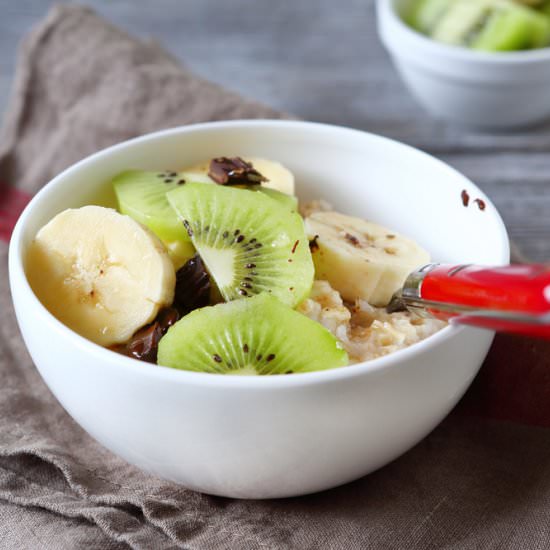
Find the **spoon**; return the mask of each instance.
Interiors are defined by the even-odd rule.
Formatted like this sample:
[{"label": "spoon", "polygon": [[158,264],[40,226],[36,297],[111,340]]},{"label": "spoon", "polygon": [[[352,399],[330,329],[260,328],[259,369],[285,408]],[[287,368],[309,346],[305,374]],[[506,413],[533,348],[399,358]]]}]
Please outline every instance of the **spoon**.
[{"label": "spoon", "polygon": [[550,338],[550,265],[538,264],[522,264],[497,267],[488,267],[469,264],[455,265],[432,263],[426,265],[411,273],[406,280],[403,288],[396,292],[386,309],[391,312],[408,310],[420,316],[442,319],[450,322],[494,330],[546,338]]}]

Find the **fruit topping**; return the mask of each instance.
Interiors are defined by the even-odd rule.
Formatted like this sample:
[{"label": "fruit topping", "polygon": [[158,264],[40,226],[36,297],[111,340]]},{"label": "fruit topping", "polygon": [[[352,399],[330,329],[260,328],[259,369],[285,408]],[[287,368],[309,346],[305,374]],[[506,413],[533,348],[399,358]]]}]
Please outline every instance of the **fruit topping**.
[{"label": "fruit topping", "polygon": [[265,292],[272,294],[288,305],[295,306],[308,295],[312,284],[314,269],[305,234],[303,219],[296,213],[292,212],[264,194],[236,188],[191,183],[169,192],[167,198],[178,214],[193,243],[224,299],[228,301]]},{"label": "fruit topping", "polygon": [[413,241],[377,224],[335,212],[317,212],[306,218],[306,227],[308,235],[314,241],[309,241],[315,266],[316,278],[328,281],[334,289],[338,290],[344,299],[350,302],[361,299],[372,305],[381,307],[387,305],[395,291],[401,287],[410,272],[429,261],[429,254]]},{"label": "fruit topping", "polygon": [[195,310],[176,323],[159,342],[158,364],[184,370],[221,374],[254,375],[285,374],[324,370],[347,365],[348,361],[347,355],[333,335],[321,325],[286,306],[272,296],[263,293],[248,300],[240,300]]},{"label": "fruit topping", "polygon": [[212,183],[210,179],[204,174],[193,172],[160,171],[150,172],[135,170],[131,170],[120,173],[111,181],[117,198],[120,212],[128,215],[154,232],[164,243],[176,269],[184,265],[186,261],[195,254],[195,250],[188,236],[166,198],[166,193],[170,190],[190,182]]},{"label": "fruit topping", "polygon": [[[411,271],[429,260],[429,255],[413,241],[377,224],[335,212],[323,200],[304,207],[306,221],[300,216],[294,190],[294,175],[277,161],[236,157],[219,157],[185,171],[148,171],[130,170],[117,175],[112,182],[121,213],[94,205],[60,212],[38,232],[30,248],[27,264],[28,281],[44,305],[61,321],[86,338],[132,358],[179,369],[222,374],[287,374],[329,369],[349,364],[342,342],[349,344],[353,330],[350,309],[386,305]],[[320,292],[310,294],[315,274],[317,288],[328,288],[339,301],[337,307]],[[474,200],[480,209],[486,208],[482,200]],[[469,198],[464,190],[461,196],[466,205]]]},{"label": "fruit topping", "polygon": [[33,290],[51,313],[73,330],[96,343],[105,346],[127,342],[138,329],[154,320],[161,309],[172,304],[175,285],[175,273],[173,265],[163,245],[154,234],[134,220],[111,209],[95,206],[85,206],[78,209],[65,210],[56,216],[38,232],[30,248],[27,264],[28,277]]}]

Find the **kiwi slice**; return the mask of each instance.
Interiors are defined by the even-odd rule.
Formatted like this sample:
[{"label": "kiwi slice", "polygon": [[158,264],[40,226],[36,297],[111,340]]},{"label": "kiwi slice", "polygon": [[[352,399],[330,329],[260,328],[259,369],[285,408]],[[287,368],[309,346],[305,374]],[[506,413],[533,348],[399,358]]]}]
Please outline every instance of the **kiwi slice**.
[{"label": "kiwi slice", "polygon": [[550,46],[550,3],[543,7],[547,12],[539,13],[538,11],[530,10],[536,15],[532,22],[532,28],[530,46],[532,48],[544,48]]},{"label": "kiwi slice", "polygon": [[542,3],[540,7],[538,9],[539,12],[547,16],[547,17],[550,16],[550,1],[545,1],[547,2]]},{"label": "kiwi slice", "polygon": [[309,294],[313,281],[314,269],[302,218],[263,193],[226,186],[189,183],[167,193],[167,199],[179,216],[191,239],[223,297],[227,301],[266,292],[271,293],[285,303],[294,307]]},{"label": "kiwi slice", "polygon": [[258,375],[298,373],[329,369],[348,365],[347,354],[332,334],[320,324],[293,310],[272,296],[261,294],[247,300],[240,300],[199,309],[192,312],[173,325],[159,342],[157,364],[178,369],[219,374]]},{"label": "kiwi slice", "polygon": [[208,177],[201,174],[187,172],[165,171],[153,172],[130,170],[119,174],[111,181],[119,204],[120,212],[130,216],[150,229],[162,240],[167,243],[182,241],[190,242],[187,233],[166,198],[167,191],[174,189],[189,181],[210,181]]},{"label": "kiwi slice", "polygon": [[422,33],[430,35],[439,21],[449,8],[454,0],[419,0],[412,3],[408,14],[405,15],[405,21],[415,29]]},{"label": "kiwi slice", "polygon": [[262,193],[278,202],[282,206],[286,208],[290,211],[297,212],[298,208],[298,200],[296,196],[287,194],[277,190],[269,188],[259,185],[255,185],[246,188],[253,191],[257,191]]},{"label": "kiwi slice", "polygon": [[530,18],[525,14],[523,9],[512,10],[496,10],[492,12],[487,21],[479,33],[470,43],[470,47],[474,49],[490,51],[511,51],[527,49],[530,45],[530,40],[532,25]]},{"label": "kiwi slice", "polygon": [[509,0],[491,0],[492,12],[484,26],[469,45],[473,48],[491,51],[510,51],[543,47],[550,43],[550,19],[546,16],[527,6],[516,3]]},{"label": "kiwi slice", "polygon": [[469,47],[473,49],[489,51],[513,51],[547,46],[550,42],[550,18],[525,5],[509,0],[427,0],[419,0],[415,5],[409,22],[412,26],[436,40],[444,43]]},{"label": "kiwi slice", "polygon": [[487,0],[454,0],[450,5],[433,29],[430,36],[437,41],[453,45],[463,45],[467,46],[471,36],[476,34],[478,30],[482,28],[490,14],[490,8]]}]

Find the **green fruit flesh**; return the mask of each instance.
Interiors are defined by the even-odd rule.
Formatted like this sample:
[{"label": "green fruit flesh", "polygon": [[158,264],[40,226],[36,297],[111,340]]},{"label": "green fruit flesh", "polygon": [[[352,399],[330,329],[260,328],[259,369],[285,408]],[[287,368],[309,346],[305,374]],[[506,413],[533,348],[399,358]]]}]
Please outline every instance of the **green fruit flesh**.
[{"label": "green fruit flesh", "polygon": [[298,199],[293,195],[289,195],[274,189],[264,187],[260,185],[256,185],[248,188],[253,191],[258,191],[273,199],[278,202],[281,206],[285,207],[290,211],[297,212],[298,208]]},{"label": "green fruit flesh", "polygon": [[433,30],[440,19],[445,13],[453,0],[419,0],[413,4],[409,14],[406,18],[407,22],[415,29],[422,33],[430,35]]},{"label": "green fruit flesh", "polygon": [[117,197],[120,212],[130,216],[150,229],[162,240],[169,243],[181,240],[189,242],[187,233],[166,198],[167,191],[177,188],[181,185],[180,182],[197,181],[203,181],[204,177],[199,174],[183,172],[149,172],[134,170],[130,170],[117,175],[112,181],[113,188]]},{"label": "green fruit flesh", "polygon": [[491,51],[510,51],[543,47],[548,45],[550,41],[550,18],[529,7],[515,3],[509,0],[492,0],[493,11],[485,26],[470,46]]},{"label": "green fruit flesh", "polygon": [[286,306],[271,296],[263,294],[251,298],[195,310],[176,323],[160,341],[158,351],[158,364],[178,369],[218,374],[259,375],[299,373],[330,369],[347,365],[348,357],[332,334],[321,325]]},{"label": "green fruit flesh", "polygon": [[225,300],[228,301],[267,292],[289,305],[295,306],[309,294],[313,281],[314,269],[302,218],[263,193],[217,185],[189,183],[167,193],[169,201],[185,226],[189,228],[191,239]]},{"label": "green fruit flesh", "polygon": [[466,45],[470,34],[482,26],[489,14],[489,9],[486,2],[481,0],[473,2],[469,0],[461,0],[452,3],[432,32],[431,37],[438,41],[449,44],[462,45]]},{"label": "green fruit flesh", "polygon": [[526,49],[530,46],[531,23],[528,17],[523,14],[516,11],[504,11],[500,12],[493,12],[488,19],[486,24],[474,40],[470,43],[470,47],[481,50],[492,51],[510,51]]},{"label": "green fruit flesh", "polygon": [[[298,211],[298,201],[297,197],[259,184],[255,184],[251,185],[237,185],[232,187],[242,189],[246,189],[263,193],[273,199],[279,202],[283,205],[294,211]],[[201,173],[195,173],[200,175],[202,179],[197,179],[187,178],[191,181],[201,183],[216,183],[207,174]]]},{"label": "green fruit flesh", "polygon": [[466,46],[473,49],[497,52],[502,51],[513,51],[550,46],[550,17],[544,12],[550,4],[544,4],[537,10],[511,0],[420,0],[414,4],[408,20],[411,26],[438,41],[449,44]]},{"label": "green fruit flesh", "polygon": [[542,48],[550,46],[550,3],[546,8],[546,12],[541,15],[537,16],[536,20],[533,21],[532,26],[531,40],[529,46],[532,48]]}]

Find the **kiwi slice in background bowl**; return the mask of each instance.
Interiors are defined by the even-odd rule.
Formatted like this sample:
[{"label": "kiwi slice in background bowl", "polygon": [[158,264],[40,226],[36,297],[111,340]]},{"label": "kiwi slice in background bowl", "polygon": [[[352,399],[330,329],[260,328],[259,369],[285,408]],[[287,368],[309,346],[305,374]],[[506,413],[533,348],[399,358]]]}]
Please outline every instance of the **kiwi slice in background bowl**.
[{"label": "kiwi slice in background bowl", "polygon": [[546,16],[533,9],[511,0],[493,0],[490,4],[492,11],[477,35],[471,41],[469,46],[474,49],[490,51],[512,51],[545,47],[550,44],[550,19]]},{"label": "kiwi slice in background bowl", "polygon": [[299,215],[265,194],[245,189],[197,183],[189,183],[167,193],[168,200],[176,212],[224,299],[228,301],[249,297],[265,292],[273,295],[284,303],[293,307],[307,297],[313,284],[314,268],[303,221]]},{"label": "kiwi slice in background bowl", "polygon": [[532,23],[527,15],[519,10],[494,10],[487,18],[483,26],[471,41],[469,47],[476,50],[493,51],[510,51],[527,49],[530,45],[530,37],[532,33]]},{"label": "kiwi slice in background bowl", "polygon": [[404,19],[411,27],[420,32],[430,36],[439,22],[446,13],[452,4],[452,0],[417,0],[410,3],[407,11],[404,15]]},{"label": "kiwi slice in background bowl", "polygon": [[332,334],[320,324],[293,310],[269,294],[261,294],[249,299],[224,303],[195,310],[173,325],[160,341],[158,351],[158,364],[172,368],[215,374],[253,375],[267,375],[301,373],[342,367],[348,364],[348,355]]},{"label": "kiwi slice in background bowl", "polygon": [[[543,3],[521,2],[517,0],[418,0],[411,3],[411,8],[404,18],[412,27],[439,42],[492,52],[522,50],[550,46],[550,20],[543,10]],[[542,7],[540,11],[535,8]]]}]

